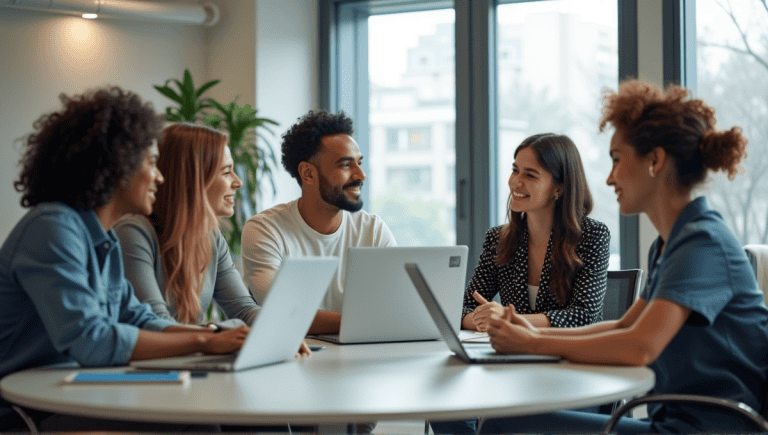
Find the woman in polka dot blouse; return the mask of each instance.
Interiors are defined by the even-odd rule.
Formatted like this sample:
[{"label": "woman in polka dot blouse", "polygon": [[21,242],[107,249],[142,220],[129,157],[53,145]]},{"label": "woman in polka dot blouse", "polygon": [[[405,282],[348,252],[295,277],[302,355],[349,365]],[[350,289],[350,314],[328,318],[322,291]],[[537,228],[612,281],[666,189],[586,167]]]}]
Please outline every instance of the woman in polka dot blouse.
[{"label": "woman in polka dot blouse", "polygon": [[[577,148],[568,136],[547,133],[535,135],[524,140],[515,151],[515,159],[509,180],[508,223],[491,229],[487,232],[482,254],[464,297],[462,328],[486,332],[491,314],[503,315],[503,306],[511,306],[535,326],[573,327],[591,324],[601,320],[604,296],[606,290],[610,235],[606,225],[587,217],[594,205]],[[502,305],[490,301],[499,293]]]}]

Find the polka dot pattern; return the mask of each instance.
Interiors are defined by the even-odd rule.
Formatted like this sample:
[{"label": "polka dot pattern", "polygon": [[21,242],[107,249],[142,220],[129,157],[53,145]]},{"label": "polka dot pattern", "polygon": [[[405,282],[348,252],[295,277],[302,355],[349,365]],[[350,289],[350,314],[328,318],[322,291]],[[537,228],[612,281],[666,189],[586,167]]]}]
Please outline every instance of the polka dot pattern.
[{"label": "polka dot pattern", "polygon": [[536,297],[536,310],[532,309],[529,300],[527,285],[528,275],[528,230],[524,234],[525,240],[513,256],[513,260],[504,265],[498,265],[494,262],[502,226],[491,228],[487,233],[479,263],[467,288],[464,297],[463,316],[472,312],[479,305],[472,296],[475,290],[489,301],[499,293],[502,305],[507,306],[512,304],[518,313],[523,314],[543,313],[548,316],[553,327],[574,327],[586,325],[602,320],[602,311],[607,282],[610,234],[606,225],[590,218],[586,218],[582,224],[583,231],[582,236],[576,247],[576,253],[584,263],[582,269],[578,271],[574,280],[572,297],[564,304],[559,304],[550,290],[550,283],[552,268],[551,254],[552,246],[552,235],[549,240],[538,293]]}]

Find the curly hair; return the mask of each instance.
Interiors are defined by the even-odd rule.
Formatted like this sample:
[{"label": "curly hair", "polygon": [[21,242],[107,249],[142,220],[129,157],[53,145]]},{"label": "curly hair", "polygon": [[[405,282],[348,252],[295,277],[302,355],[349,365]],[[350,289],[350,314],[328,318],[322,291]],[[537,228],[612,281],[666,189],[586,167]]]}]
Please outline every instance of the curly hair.
[{"label": "curly hair", "polygon": [[354,134],[353,121],[342,110],[334,114],[320,109],[320,111],[311,111],[305,115],[282,136],[282,163],[285,168],[298,182],[301,187],[302,182],[298,170],[299,164],[304,161],[308,161],[316,156],[321,146],[321,139],[326,136],[338,134],[345,134],[350,136]]},{"label": "curly hair", "polygon": [[25,139],[26,151],[20,162],[22,169],[19,179],[14,182],[14,188],[22,194],[21,203],[22,207],[30,207],[43,202],[60,201],[74,207],[90,209],[108,203],[120,182],[127,179],[141,165],[145,150],[152,145],[161,127],[161,122],[149,103],[144,104],[135,93],[122,91],[118,86],[90,91],[70,97],[64,94],[59,97],[64,106],[63,110],[41,116],[32,126],[36,130]]},{"label": "curly hair", "polygon": [[738,126],[721,132],[715,129],[716,121],[714,109],[707,105],[700,99],[690,98],[689,91],[677,85],[671,85],[664,90],[640,80],[631,80],[621,84],[617,93],[609,90],[604,90],[602,116],[599,127],[602,132],[608,123],[612,124],[618,133],[623,134],[639,156],[645,156],[657,147],[661,147],[672,159],[675,165],[677,181],[682,187],[689,189],[705,180],[707,169],[727,172],[730,180],[737,174],[739,161],[746,156],[747,141]]},{"label": "curly hair", "polygon": [[[552,176],[554,185],[563,187],[562,195],[555,203],[552,243],[552,275],[550,288],[556,299],[563,305],[571,298],[573,280],[576,274],[583,266],[583,262],[576,252],[576,247],[583,233],[582,224],[585,217],[593,210],[593,200],[577,147],[568,136],[547,133],[529,136],[515,150],[514,157],[524,148],[531,148],[538,163]],[[509,263],[524,239],[523,235],[527,227],[525,213],[515,211],[511,209],[512,193],[510,192],[507,207],[508,223],[501,230],[495,263],[501,265]]]}]

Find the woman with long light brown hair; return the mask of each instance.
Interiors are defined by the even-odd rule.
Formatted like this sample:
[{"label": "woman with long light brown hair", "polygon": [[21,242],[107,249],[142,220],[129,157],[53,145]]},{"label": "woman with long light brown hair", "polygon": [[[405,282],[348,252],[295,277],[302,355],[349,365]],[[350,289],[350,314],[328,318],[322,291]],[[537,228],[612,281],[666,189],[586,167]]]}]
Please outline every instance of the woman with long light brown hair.
[{"label": "woman with long light brown hair", "polygon": [[186,324],[201,324],[207,309],[214,299],[230,320],[208,326],[214,329],[252,323],[259,309],[235,267],[226,242],[218,226],[218,218],[230,216],[234,213],[234,199],[236,190],[243,186],[240,178],[235,174],[226,134],[205,126],[183,123],[172,125],[164,129],[158,146],[161,151],[157,165],[165,176],[165,183],[159,186],[153,214],[148,217],[133,215],[122,218],[115,227],[122,246],[126,277],[132,282],[138,300],[149,304],[160,317]]}]

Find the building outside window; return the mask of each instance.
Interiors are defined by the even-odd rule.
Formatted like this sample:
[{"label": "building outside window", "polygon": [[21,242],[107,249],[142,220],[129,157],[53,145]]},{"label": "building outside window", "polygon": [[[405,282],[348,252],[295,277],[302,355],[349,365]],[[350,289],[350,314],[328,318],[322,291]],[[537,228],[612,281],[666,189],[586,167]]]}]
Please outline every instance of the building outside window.
[{"label": "building outside window", "polygon": [[567,134],[578,147],[595,204],[591,217],[607,224],[611,233],[609,269],[619,269],[619,212],[614,191],[605,183],[611,163],[609,156],[610,133],[598,134],[602,90],[607,87],[615,90],[618,85],[618,39],[617,2],[602,0],[555,0],[547,1],[502,4],[497,8],[498,34],[497,57],[498,123],[496,224],[506,222],[507,202],[509,193],[508,180],[512,167],[516,147],[528,136],[540,133]]}]

